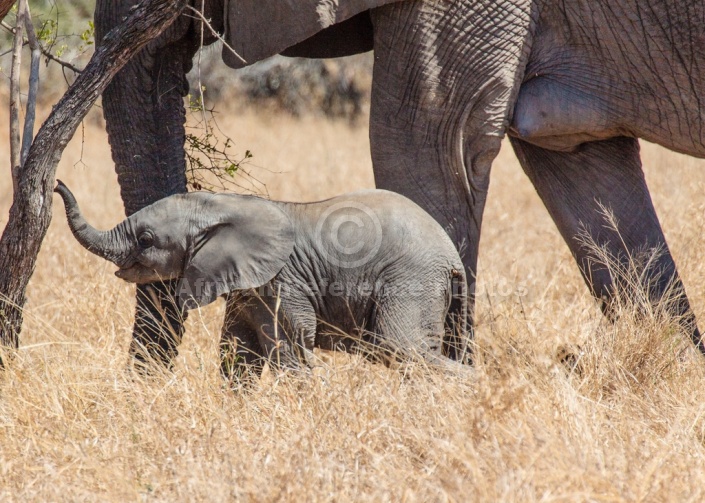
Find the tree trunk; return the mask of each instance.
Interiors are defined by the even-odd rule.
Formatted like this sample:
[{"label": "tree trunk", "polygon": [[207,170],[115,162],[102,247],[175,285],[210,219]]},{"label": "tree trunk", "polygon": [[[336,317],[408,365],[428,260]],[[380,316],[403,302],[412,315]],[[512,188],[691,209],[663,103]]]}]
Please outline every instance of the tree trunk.
[{"label": "tree trunk", "polygon": [[52,195],[56,169],[62,153],[80,123],[115,74],[149,41],[157,36],[176,19],[185,6],[185,0],[147,0],[134,8],[124,22],[108,33],[85,69],[55,107],[49,117],[42,126],[30,150],[25,164],[19,174],[18,189],[15,193],[7,225],[0,240],[0,345],[12,348],[18,347],[18,337],[22,324],[22,311],[25,301],[25,290],[35,266],[37,256],[51,219]]},{"label": "tree trunk", "polygon": [[0,0],[0,21],[2,21],[7,14],[15,3],[15,0]]}]

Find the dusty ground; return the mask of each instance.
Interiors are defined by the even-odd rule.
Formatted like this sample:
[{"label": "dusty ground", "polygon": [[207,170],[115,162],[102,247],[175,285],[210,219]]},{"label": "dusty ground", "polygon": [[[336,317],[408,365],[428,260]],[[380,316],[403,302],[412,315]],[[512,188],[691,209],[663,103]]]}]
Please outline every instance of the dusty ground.
[{"label": "dusty ground", "polygon": [[[589,295],[566,248],[508,147],[495,164],[481,247],[476,378],[472,380],[415,369],[406,373],[350,358],[334,359],[314,377],[266,378],[247,392],[226,391],[218,373],[217,344],[221,304],[191,314],[175,373],[142,380],[126,371],[132,312],[132,288],[113,277],[113,266],[88,254],[71,238],[57,199],[54,218],[31,283],[21,347],[11,367],[0,378],[0,501],[190,500],[381,501],[702,501],[705,496],[705,402],[705,363],[668,324],[625,318],[615,326],[606,324]],[[372,184],[366,129],[319,119],[247,116],[221,118],[221,126],[238,141],[236,148],[254,152],[250,170],[276,199],[313,200]],[[705,276],[701,238],[704,224],[705,164],[646,144],[643,148],[648,180],[669,241],[697,314],[705,320]],[[122,207],[100,118],[87,119],[83,146],[79,133],[65,152],[58,174],[74,191],[87,216],[96,226],[106,228],[121,220]],[[560,345],[573,342],[582,346],[581,375],[569,375],[554,357]],[[0,227],[4,227],[10,202],[9,169],[0,175]],[[0,124],[0,159],[8,159],[5,124]]]}]

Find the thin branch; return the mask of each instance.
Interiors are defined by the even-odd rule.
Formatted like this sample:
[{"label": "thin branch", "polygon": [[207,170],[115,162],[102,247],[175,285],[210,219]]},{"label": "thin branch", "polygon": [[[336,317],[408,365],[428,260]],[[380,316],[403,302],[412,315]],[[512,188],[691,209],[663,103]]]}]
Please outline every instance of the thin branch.
[{"label": "thin branch", "polygon": [[[53,61],[57,63],[61,66],[74,72],[79,75],[83,70],[75,66],[70,63],[59,58],[51,54],[45,47],[40,44],[39,49],[42,55]],[[0,53],[0,57],[4,56],[12,52],[14,50],[13,49]],[[28,40],[24,40],[23,46],[29,44]]]},{"label": "thin branch", "polygon": [[26,6],[26,0],[19,0],[16,21],[15,33],[14,37],[10,84],[10,138],[11,164],[13,187],[16,193],[18,186],[18,180],[21,163],[21,149],[20,120],[19,113],[21,104],[20,99],[20,82],[21,60],[21,52],[23,44],[23,29]]},{"label": "thin branch", "polygon": [[75,73],[79,74],[83,71],[70,63],[60,59],[52,54],[46,49],[40,45],[40,49],[42,54],[47,58],[57,63],[63,67],[69,69]]},{"label": "thin branch", "polygon": [[195,13],[198,18],[208,27],[213,35],[224,44],[224,46],[236,56],[242,63],[247,64],[247,61],[238,54],[224,39],[212,26],[210,23],[200,11],[189,5],[185,7]]},{"label": "thin branch", "polygon": [[[83,71],[70,63],[59,58],[51,54],[50,50],[39,44],[39,48],[41,52],[45,57],[74,72],[79,74]],[[9,33],[14,34],[16,30],[3,21],[0,23],[0,27],[8,31]],[[1,57],[13,51],[11,48],[10,50],[0,53],[0,57]],[[29,43],[26,39],[23,43],[23,45],[27,45]]]},{"label": "thin branch", "polygon": [[31,50],[31,59],[29,85],[28,97],[26,105],[25,121],[22,139],[21,160],[21,165],[24,165],[26,159],[33,140],[36,105],[37,96],[39,81],[39,71],[41,52],[31,17],[30,6],[26,5],[25,26],[27,33],[28,42]]},{"label": "thin branch", "polygon": [[[38,44],[40,50],[43,55],[47,58],[59,64],[64,67],[69,69],[78,74],[80,74],[82,70],[78,68],[70,63],[60,59],[52,54],[49,49],[46,49],[42,44]],[[6,30],[10,33],[14,34],[15,30],[12,26],[8,25],[5,21],[0,22],[0,27]],[[3,56],[12,51],[6,51],[0,55]],[[32,31],[33,35],[36,41],[36,35],[33,29]],[[30,43],[26,40],[23,43],[23,45]]]}]

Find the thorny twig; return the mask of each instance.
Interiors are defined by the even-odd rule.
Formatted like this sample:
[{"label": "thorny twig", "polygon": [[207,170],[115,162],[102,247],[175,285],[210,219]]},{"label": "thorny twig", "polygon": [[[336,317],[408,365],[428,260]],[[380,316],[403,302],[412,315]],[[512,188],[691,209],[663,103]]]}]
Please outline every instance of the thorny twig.
[{"label": "thorny twig", "polygon": [[[244,162],[253,157],[249,149],[241,159],[234,159],[228,151],[232,145],[232,140],[226,134],[224,142],[219,139],[211,123],[222,133],[218,127],[212,110],[207,110],[205,104],[204,89],[201,76],[201,64],[204,42],[205,24],[214,35],[222,40],[206,19],[204,13],[205,1],[201,0],[200,11],[193,7],[186,6],[197,14],[201,22],[200,39],[197,67],[198,91],[199,95],[197,100],[190,100],[189,107],[192,112],[201,112],[201,124],[204,132],[197,134],[187,133],[185,151],[188,164],[187,175],[189,185],[197,190],[213,191],[212,183],[217,183],[223,191],[233,187],[240,187],[234,180],[235,173],[240,171]],[[211,114],[211,121],[207,117],[206,112]]]},{"label": "thorny twig", "polygon": [[47,50],[42,46],[40,44],[40,49],[42,53],[46,58],[51,60],[57,63],[63,67],[69,69],[75,73],[79,74],[83,71],[70,63],[63,60],[53,55]]},{"label": "thorny twig", "polygon": [[233,144],[232,139],[222,133],[215,120],[212,110],[201,109],[199,104],[198,111],[207,111],[211,116],[210,120],[193,128],[201,131],[194,133],[187,132],[186,137],[185,151],[187,160],[187,177],[189,185],[196,190],[202,190],[213,191],[217,189],[227,191],[236,187],[245,190],[250,190],[239,185],[234,176],[238,173],[244,173],[254,185],[264,185],[243,169],[244,164],[253,156],[248,149],[241,158],[237,158],[229,151]]}]

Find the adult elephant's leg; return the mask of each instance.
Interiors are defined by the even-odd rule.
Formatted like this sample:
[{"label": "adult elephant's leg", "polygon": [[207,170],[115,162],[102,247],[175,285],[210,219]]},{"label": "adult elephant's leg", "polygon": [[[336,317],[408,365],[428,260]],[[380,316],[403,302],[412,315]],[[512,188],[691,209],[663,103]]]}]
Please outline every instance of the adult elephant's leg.
[{"label": "adult elephant's leg", "polygon": [[[190,20],[183,15],[159,38],[142,51],[119,72],[103,94],[102,104],[114,162],[127,216],[164,197],[186,191],[184,144],[184,128],[185,114],[183,98],[189,90],[185,75],[191,66],[192,57],[196,49],[196,37],[189,37]],[[175,282],[169,281],[158,284],[137,286],[137,303],[131,352],[138,361],[154,359],[168,365],[174,356],[183,331],[182,316],[174,303]],[[118,24],[134,1],[111,2],[102,0],[97,5],[95,17],[98,43],[111,27]]]},{"label": "adult elephant's leg", "polygon": [[[644,272],[642,286],[647,289],[652,302],[666,302],[667,309],[673,313],[701,351],[705,351],[694,317],[654,209],[641,166],[638,139],[621,137],[607,140],[584,143],[573,153],[549,151],[512,137],[512,143],[523,168],[531,180],[575,258],[583,276],[594,296],[600,300],[603,311],[610,317],[615,280],[605,266],[597,261],[579,235],[586,232],[596,244],[606,247],[612,257],[625,261],[649,249],[660,248],[662,253],[655,262],[649,264]],[[618,224],[618,233],[606,223],[603,208],[612,212]]]},{"label": "adult elephant's leg", "polygon": [[469,318],[472,323],[473,302],[479,240],[491,164],[499,149],[527,59],[531,25],[531,7],[529,2],[498,0],[460,0],[452,2],[401,2],[372,11],[375,56],[370,125],[370,135],[376,186],[406,195],[429,212],[446,230],[458,247],[467,270]]}]

